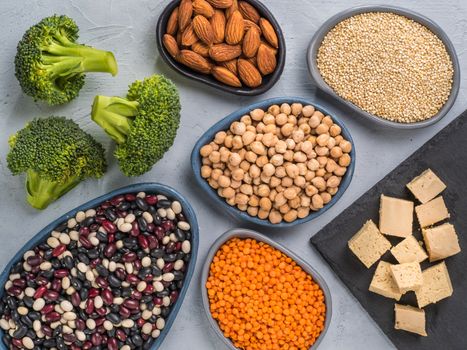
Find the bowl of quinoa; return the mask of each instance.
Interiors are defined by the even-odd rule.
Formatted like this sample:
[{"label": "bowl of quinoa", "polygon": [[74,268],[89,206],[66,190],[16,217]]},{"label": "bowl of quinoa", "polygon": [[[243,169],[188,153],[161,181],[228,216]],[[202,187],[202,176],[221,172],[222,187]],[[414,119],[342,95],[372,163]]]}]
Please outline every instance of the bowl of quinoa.
[{"label": "bowl of quinoa", "polygon": [[420,128],[436,123],[450,110],[458,94],[460,79],[460,69],[455,49],[444,31],[436,24],[429,19],[412,11],[396,7],[384,6],[362,6],[347,10],[332,17],[322,25],[311,41],[307,55],[308,65],[312,78],[320,89],[346,105],[359,114],[382,125],[398,128]]}]

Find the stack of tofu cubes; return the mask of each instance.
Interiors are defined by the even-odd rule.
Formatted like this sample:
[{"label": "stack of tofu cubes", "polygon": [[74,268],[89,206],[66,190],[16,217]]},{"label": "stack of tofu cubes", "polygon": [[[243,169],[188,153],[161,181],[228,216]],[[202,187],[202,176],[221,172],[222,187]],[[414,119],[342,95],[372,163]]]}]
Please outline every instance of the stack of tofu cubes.
[{"label": "stack of tofu cubes", "polygon": [[[448,271],[445,262],[438,262],[458,253],[461,251],[454,226],[449,223],[437,224],[451,217],[441,195],[446,186],[442,181],[432,170],[428,169],[411,181],[407,187],[421,204],[415,206],[415,213],[421,228],[426,251],[413,235],[413,220],[414,202],[407,200],[381,195],[380,208],[379,229],[372,220],[367,221],[348,243],[349,248],[368,269],[379,260],[376,270],[369,288],[370,291],[399,301],[402,295],[411,291],[415,292],[418,307],[406,305],[395,304],[395,328],[426,336],[425,323],[425,312],[422,308],[429,304],[437,302],[452,295],[453,291]],[[399,264],[392,264],[380,259],[389,250]],[[431,262],[437,263],[422,271],[420,263],[427,259]],[[397,237],[403,240],[394,246],[384,235]]]}]

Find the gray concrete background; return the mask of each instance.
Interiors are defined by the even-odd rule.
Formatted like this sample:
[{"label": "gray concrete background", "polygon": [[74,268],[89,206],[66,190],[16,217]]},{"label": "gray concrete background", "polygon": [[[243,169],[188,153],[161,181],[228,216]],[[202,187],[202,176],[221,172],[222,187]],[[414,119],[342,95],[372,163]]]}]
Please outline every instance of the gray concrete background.
[{"label": "gray concrete background", "polygon": [[[168,68],[158,56],[155,43],[155,25],[159,15],[167,1],[149,0],[65,0],[1,0],[0,7],[2,20],[0,60],[0,256],[0,267],[4,266],[17,250],[32,236],[53,219],[84,202],[127,184],[148,181],[160,182],[174,187],[187,197],[195,209],[200,223],[200,236],[199,262],[188,293],[177,319],[161,348],[168,350],[189,350],[227,349],[209,327],[201,304],[199,271],[209,246],[221,233],[230,228],[244,226],[245,223],[232,221],[214,207],[195,186],[190,170],[189,158],[191,150],[198,137],[214,123],[238,108],[266,98],[278,96],[299,96],[324,104],[344,121],[350,130],[356,143],[357,161],[354,179],[342,199],[330,210],[316,220],[296,228],[272,232],[260,229],[302,257],[317,269],[327,281],[332,293],[334,310],[331,325],[319,349],[391,349],[393,346],[316,252],[308,245],[308,239],[410,154],[467,108],[465,74],[462,79],[460,93],[452,110],[440,123],[422,130],[408,131],[380,129],[319,95],[309,78],[304,55],[311,36],[326,19],[340,11],[356,5],[378,4],[382,1],[326,0],[265,1],[281,25],[287,41],[287,62],[282,78],[270,91],[261,96],[251,98],[228,95],[182,77]],[[108,173],[101,181],[87,181],[42,212],[30,208],[24,201],[23,177],[12,177],[4,162],[8,149],[7,138],[33,117],[51,114],[71,117],[108,147],[110,164]],[[165,74],[179,86],[183,106],[182,121],[175,144],[162,160],[148,173],[141,177],[128,179],[121,174],[110,155],[113,149],[109,140],[89,119],[90,105],[95,94],[124,95],[130,82],[157,72]],[[28,27],[52,13],[66,14],[74,18],[81,28],[80,42],[113,51],[119,64],[119,75],[113,78],[106,75],[90,74],[79,98],[64,106],[50,108],[23,95],[15,78],[13,61],[17,42]],[[420,12],[437,22],[447,33],[457,50],[462,72],[467,75],[467,2],[460,0],[403,0],[387,2]]]}]

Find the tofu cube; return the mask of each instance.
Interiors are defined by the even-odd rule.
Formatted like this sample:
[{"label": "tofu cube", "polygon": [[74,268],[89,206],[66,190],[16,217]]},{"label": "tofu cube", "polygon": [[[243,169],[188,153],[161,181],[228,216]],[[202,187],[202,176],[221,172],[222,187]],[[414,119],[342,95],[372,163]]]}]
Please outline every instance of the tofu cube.
[{"label": "tofu cube", "polygon": [[435,303],[452,295],[453,289],[447,268],[444,261],[440,263],[424,270],[422,274],[423,276],[423,283],[422,287],[415,291],[417,302],[419,307],[422,308],[432,303]]},{"label": "tofu cube", "polygon": [[391,248],[391,244],[379,231],[377,227],[372,220],[368,220],[363,226],[349,241],[348,245],[350,249],[367,268],[371,267],[383,254]]},{"label": "tofu cube", "polygon": [[407,187],[412,193],[421,203],[425,203],[436,197],[438,195],[447,187],[431,169],[427,169],[420,175],[414,178],[411,182],[406,185]]},{"label": "tofu cube", "polygon": [[448,223],[446,223],[432,228],[422,229],[423,236],[429,255],[430,262],[440,260],[454,255],[460,252],[461,250],[456,232],[454,226]]},{"label": "tofu cube", "polygon": [[380,204],[380,219],[379,226],[381,233],[404,238],[412,234],[413,215],[414,203],[406,200],[381,195]]},{"label": "tofu cube", "polygon": [[415,207],[415,211],[420,225],[423,228],[434,224],[445,219],[449,218],[450,215],[442,197],[440,196],[424,204],[419,205]]},{"label": "tofu cube", "polygon": [[422,286],[423,282],[422,272],[420,266],[419,262],[410,262],[412,263],[407,263],[392,265],[390,267],[392,275],[397,286],[400,292],[404,294],[409,291],[416,291]]},{"label": "tofu cube", "polygon": [[378,264],[369,288],[369,292],[370,291],[388,298],[391,298],[396,300],[400,300],[402,294],[400,293],[398,288],[393,278],[390,268],[391,264],[387,262],[381,260]]},{"label": "tofu cube", "polygon": [[398,244],[391,249],[391,253],[396,259],[399,263],[403,263],[416,262],[420,263],[429,257],[427,254],[413,235],[410,235]]},{"label": "tofu cube", "polygon": [[395,329],[402,330],[418,334],[422,336],[427,336],[425,328],[426,321],[425,320],[425,310],[421,309],[407,305],[395,304]]}]

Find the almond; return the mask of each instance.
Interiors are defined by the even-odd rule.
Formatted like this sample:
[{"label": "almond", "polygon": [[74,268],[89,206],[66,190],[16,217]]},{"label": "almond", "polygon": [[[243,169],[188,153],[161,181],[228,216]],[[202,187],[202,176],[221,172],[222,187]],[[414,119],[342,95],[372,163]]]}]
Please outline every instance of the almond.
[{"label": "almond", "polygon": [[225,37],[225,33],[226,19],[223,11],[219,10],[215,10],[215,14],[211,17],[210,22],[213,30],[214,36],[214,42],[217,43],[221,43],[223,42]]},{"label": "almond", "polygon": [[240,56],[242,52],[241,46],[239,45],[216,44],[216,45],[211,46],[210,51],[209,49],[209,54],[212,59],[219,62],[222,62],[231,60]]},{"label": "almond", "polygon": [[243,58],[245,59],[249,62],[254,66],[257,68],[257,58],[255,55],[254,57],[248,58]]},{"label": "almond", "polygon": [[171,35],[169,34],[165,34],[163,37],[163,43],[168,52],[171,56],[175,58],[178,54],[179,52],[179,48],[175,38]]},{"label": "almond", "polygon": [[238,2],[237,0],[233,0],[233,2],[231,6],[225,10],[226,19],[227,18],[228,18],[232,15],[234,11],[238,10]]},{"label": "almond", "polygon": [[186,29],[184,31],[182,35],[181,42],[183,46],[190,46],[194,44],[194,43],[198,41],[198,37],[195,32],[194,29],[193,23],[190,23]]},{"label": "almond", "polygon": [[193,22],[192,21],[194,31],[200,40],[209,45],[213,44],[214,40],[214,33],[211,25],[208,19],[202,15],[198,15],[194,17]]},{"label": "almond", "polygon": [[179,29],[177,32],[176,39],[176,41],[179,47],[183,46],[182,45],[182,33]]},{"label": "almond", "polygon": [[207,74],[209,74],[211,70],[211,65],[205,58],[198,54],[190,50],[185,50],[180,51],[176,59],[181,63],[196,71]]},{"label": "almond", "polygon": [[252,27],[246,33],[244,37],[242,46],[243,54],[247,57],[249,58],[255,56],[258,49],[261,43],[259,31],[256,28]]},{"label": "almond", "polygon": [[269,21],[263,18],[259,19],[259,24],[262,31],[262,33],[265,38],[274,48],[278,48],[279,47],[278,40],[276,33],[273,27]]},{"label": "almond", "polygon": [[191,46],[192,51],[193,51],[206,58],[210,57],[209,56],[209,46],[204,43],[200,41],[198,41]]},{"label": "almond", "polygon": [[235,59],[233,59],[228,61],[218,63],[220,64],[220,65],[226,68],[234,74],[236,75],[238,74],[237,67],[237,60]]},{"label": "almond", "polygon": [[226,25],[225,34],[225,41],[229,44],[234,45],[240,43],[243,38],[244,32],[244,25],[243,18],[240,12],[237,10],[232,13],[232,14],[228,20]]},{"label": "almond", "polygon": [[210,18],[214,15],[214,10],[212,6],[205,0],[195,0],[193,3],[193,12],[197,15],[202,15],[206,17],[206,18]]},{"label": "almond", "polygon": [[249,20],[245,19],[244,20],[244,27],[245,31],[246,31],[253,27],[253,28],[257,29],[260,34],[261,34],[261,30],[259,26],[255,23]]},{"label": "almond", "polygon": [[245,1],[240,1],[238,4],[239,10],[244,18],[249,20],[255,23],[258,23],[260,16],[257,10],[250,4]]},{"label": "almond", "polygon": [[192,1],[190,0],[182,0],[180,3],[178,14],[178,21],[179,29],[183,32],[184,30],[189,24],[190,23],[193,11]]},{"label": "almond", "polygon": [[262,82],[262,77],[259,71],[255,67],[255,66],[248,61],[244,59],[239,59],[237,63],[238,73],[241,80],[244,84],[251,88],[258,87]]},{"label": "almond", "polygon": [[178,13],[179,9],[177,6],[172,12],[170,16],[169,17],[166,28],[166,33],[172,35],[173,37],[176,33],[178,29]]},{"label": "almond", "polygon": [[205,0],[207,1],[214,7],[216,8],[223,9],[229,8],[233,4],[233,0]]},{"label": "almond", "polygon": [[276,56],[278,50],[270,45],[268,42],[262,39],[261,40],[261,45],[263,45],[270,49]]},{"label": "almond", "polygon": [[238,77],[225,67],[216,66],[214,67],[213,67],[211,72],[215,79],[216,79],[228,85],[236,87],[241,87],[242,85]]},{"label": "almond", "polygon": [[258,68],[262,75],[267,75],[273,72],[276,68],[277,63],[276,58],[276,56],[272,50],[264,45],[260,45],[260,46],[257,53],[257,64]]}]

